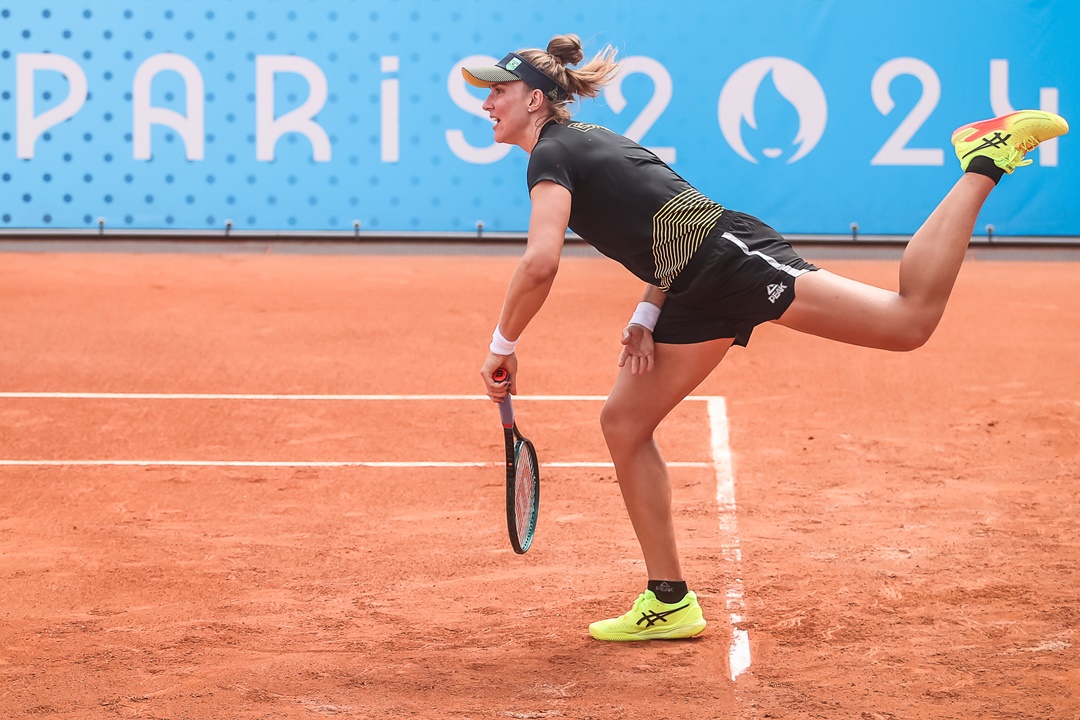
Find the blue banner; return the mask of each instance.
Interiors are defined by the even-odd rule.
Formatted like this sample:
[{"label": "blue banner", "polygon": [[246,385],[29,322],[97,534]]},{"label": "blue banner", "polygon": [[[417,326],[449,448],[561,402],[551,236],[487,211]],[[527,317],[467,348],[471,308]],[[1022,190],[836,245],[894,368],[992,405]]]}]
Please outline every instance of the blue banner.
[{"label": "blue banner", "polygon": [[[916,229],[960,173],[948,138],[958,125],[1027,106],[1056,111],[1080,126],[1080,2],[1024,1],[759,0],[753,3],[706,0],[672,4],[626,0],[513,5],[467,0],[456,2],[217,0],[16,3],[0,0],[0,231],[25,228],[68,229],[107,227],[133,229],[294,231],[472,231],[480,221],[488,231],[525,231],[529,212],[523,151],[494,144],[481,90],[465,85],[459,66],[494,60],[514,49],[545,46],[553,34],[580,34],[590,55],[610,42],[621,53],[623,72],[598,98],[582,102],[574,117],[624,133],[651,148],[698,188],[725,206],[758,215],[785,233],[849,234],[852,222],[864,233],[909,234]],[[976,232],[991,223],[999,235],[1080,236],[1080,162],[1076,132],[1031,152],[1032,165],[1005,179],[984,209]]]}]

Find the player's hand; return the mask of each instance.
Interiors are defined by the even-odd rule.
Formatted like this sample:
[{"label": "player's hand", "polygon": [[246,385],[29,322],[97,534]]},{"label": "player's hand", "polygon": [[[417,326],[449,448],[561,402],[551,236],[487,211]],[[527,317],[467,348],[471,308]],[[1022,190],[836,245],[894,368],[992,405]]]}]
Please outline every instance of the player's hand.
[{"label": "player's hand", "polygon": [[623,330],[622,347],[618,363],[620,367],[624,367],[629,361],[632,374],[642,374],[652,370],[654,365],[654,343],[651,331],[642,326],[632,322]]},{"label": "player's hand", "polygon": [[[507,393],[517,394],[516,381],[518,362],[515,354],[505,355],[498,355],[490,352],[480,372],[485,383],[486,393],[491,400],[500,404]],[[508,372],[508,381],[495,382],[492,376],[500,367]]]}]

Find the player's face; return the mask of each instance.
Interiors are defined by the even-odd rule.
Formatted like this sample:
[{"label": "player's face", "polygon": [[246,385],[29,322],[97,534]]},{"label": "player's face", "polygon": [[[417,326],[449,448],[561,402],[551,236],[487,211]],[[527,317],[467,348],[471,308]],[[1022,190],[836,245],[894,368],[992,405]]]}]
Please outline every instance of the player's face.
[{"label": "player's face", "polygon": [[529,138],[529,131],[535,132],[532,114],[527,111],[530,97],[528,86],[523,82],[512,82],[508,83],[498,83],[492,86],[483,108],[494,122],[494,138],[498,143],[519,144]]}]

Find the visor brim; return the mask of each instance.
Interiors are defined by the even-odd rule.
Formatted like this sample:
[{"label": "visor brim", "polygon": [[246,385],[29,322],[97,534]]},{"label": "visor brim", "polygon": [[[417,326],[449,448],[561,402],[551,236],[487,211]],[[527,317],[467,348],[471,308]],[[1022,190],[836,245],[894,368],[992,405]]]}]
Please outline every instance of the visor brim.
[{"label": "visor brim", "polygon": [[506,69],[494,65],[481,67],[461,68],[462,75],[469,84],[477,87],[488,88],[498,83],[521,81],[522,79]]}]

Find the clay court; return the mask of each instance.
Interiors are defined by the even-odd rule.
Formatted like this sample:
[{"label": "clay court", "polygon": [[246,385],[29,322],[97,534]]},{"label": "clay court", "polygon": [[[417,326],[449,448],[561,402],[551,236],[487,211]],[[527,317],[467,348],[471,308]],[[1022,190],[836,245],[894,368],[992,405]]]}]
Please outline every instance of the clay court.
[{"label": "clay court", "polygon": [[[588,638],[588,622],[623,612],[645,585],[644,569],[600,435],[597,417],[616,370],[620,331],[640,294],[640,284],[614,263],[581,251],[566,256],[551,299],[521,342],[518,417],[545,465],[538,536],[526,556],[514,555],[507,541],[502,504],[502,431],[478,373],[519,248],[393,248],[279,244],[156,248],[119,244],[58,249],[42,242],[0,252],[0,713],[3,717],[217,719],[350,717],[460,719],[783,718],[1074,720],[1080,716],[1080,482],[1080,305],[1075,252],[976,249],[965,266],[943,323],[926,348],[904,355],[842,346],[773,326],[760,327],[659,430],[672,471],[684,567],[710,624],[692,641],[604,645]],[[847,276],[894,287],[897,254],[806,248],[807,258]]]}]

